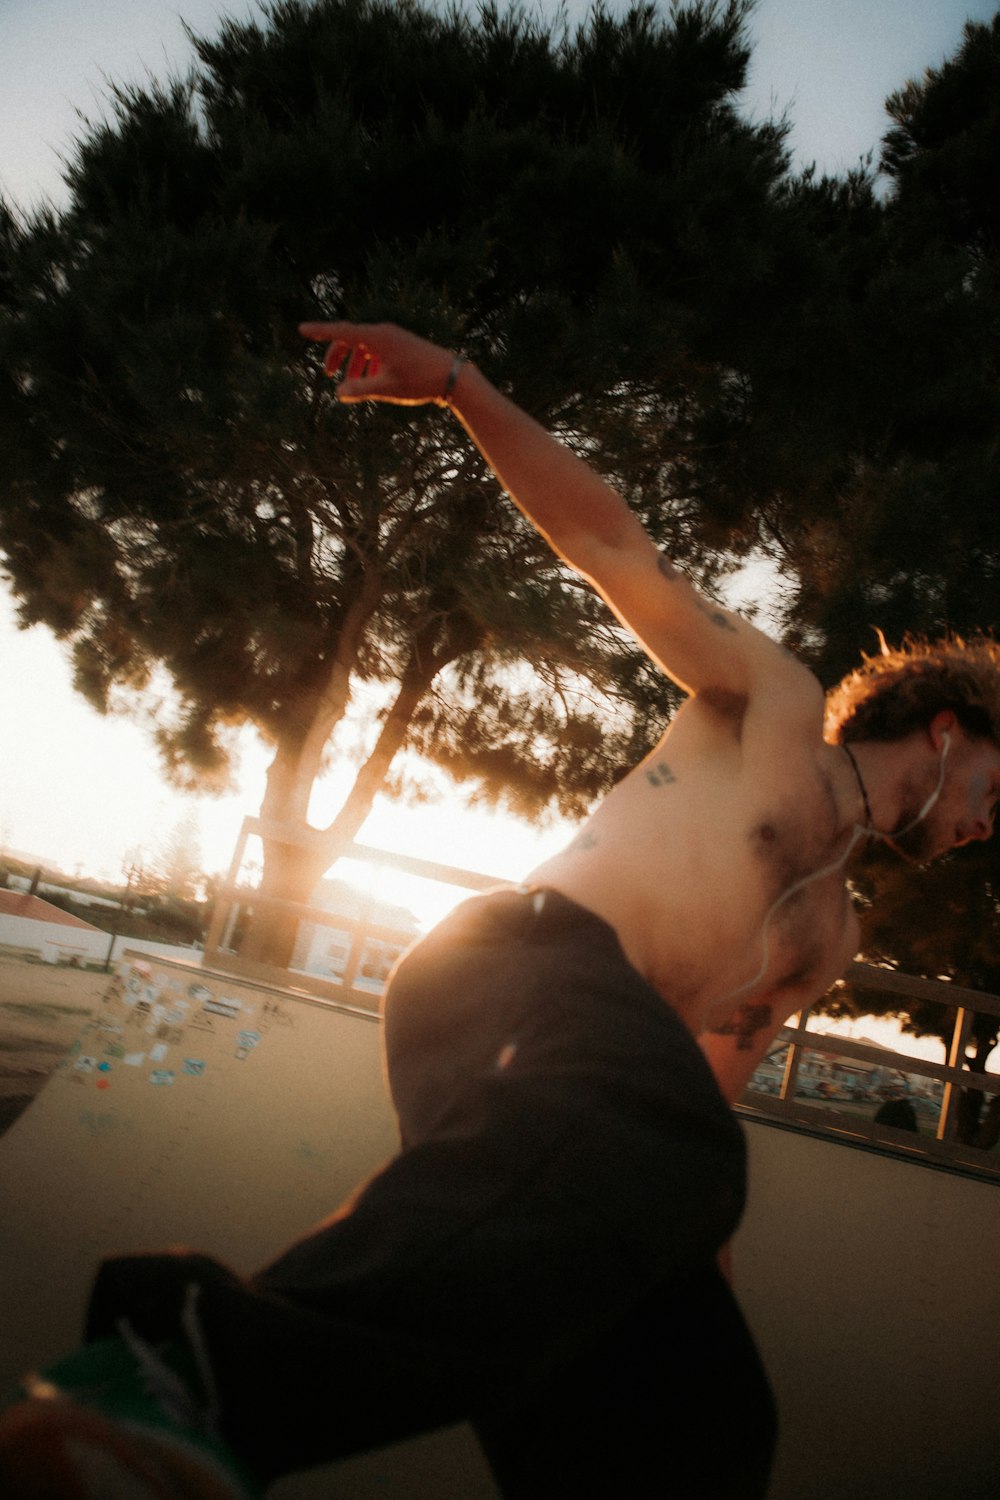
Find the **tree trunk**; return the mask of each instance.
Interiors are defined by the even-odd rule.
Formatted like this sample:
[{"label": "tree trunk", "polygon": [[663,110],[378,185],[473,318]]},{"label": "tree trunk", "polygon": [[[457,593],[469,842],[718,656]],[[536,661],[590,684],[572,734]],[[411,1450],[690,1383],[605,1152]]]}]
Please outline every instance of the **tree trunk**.
[{"label": "tree trunk", "polygon": [[[349,795],[332,823],[323,831],[314,830],[306,823],[302,798],[303,770],[299,757],[293,773],[287,763],[280,765],[281,751],[271,769],[262,817],[303,834],[302,844],[283,843],[279,836],[264,837],[264,870],[258,895],[276,902],[308,903],[319,880],[357,836],[384,781],[394,758],[405,739],[414,711],[442,668],[473,645],[468,624],[452,621],[441,642],[441,619],[435,613],[422,636],[415,641],[394,702],[385,719],[374,748],[359,771]],[[278,904],[263,904],[254,906],[252,923],[240,950],[241,956],[279,969],[290,966],[302,916]],[[316,774],[307,775],[309,789]],[[316,755],[317,767],[322,744]]]}]

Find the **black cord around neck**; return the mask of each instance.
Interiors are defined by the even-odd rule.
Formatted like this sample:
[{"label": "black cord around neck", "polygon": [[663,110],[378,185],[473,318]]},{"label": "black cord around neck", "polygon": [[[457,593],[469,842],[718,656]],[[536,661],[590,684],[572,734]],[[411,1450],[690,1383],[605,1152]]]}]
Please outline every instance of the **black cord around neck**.
[{"label": "black cord around neck", "polygon": [[866,829],[873,830],[873,820],[867,791],[855,758],[848,744],[842,742],[840,748],[845,752],[853,770],[863,801],[866,817]]}]

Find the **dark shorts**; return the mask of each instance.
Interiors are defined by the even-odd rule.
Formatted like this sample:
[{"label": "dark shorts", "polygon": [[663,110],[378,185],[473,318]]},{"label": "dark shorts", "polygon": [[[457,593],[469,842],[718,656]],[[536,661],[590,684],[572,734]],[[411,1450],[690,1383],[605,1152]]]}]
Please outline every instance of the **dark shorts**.
[{"label": "dark shorts", "polygon": [[337,1214],[247,1283],[201,1257],[143,1257],[109,1263],[99,1280],[90,1327],[94,1337],[124,1312],[149,1336],[169,1336],[183,1285],[196,1278],[229,1440],[267,1477],[468,1418],[475,1424],[505,1495],[524,1498],[612,1490],[634,1496],[762,1496],[775,1432],[770,1392],[749,1334],[714,1258],[739,1221],[744,1197],[744,1139],[700,1051],[681,1021],[628,963],[611,927],[557,893],[503,891],[468,901],[402,959],[389,985],[385,1021],[386,1060],[405,1148]]}]

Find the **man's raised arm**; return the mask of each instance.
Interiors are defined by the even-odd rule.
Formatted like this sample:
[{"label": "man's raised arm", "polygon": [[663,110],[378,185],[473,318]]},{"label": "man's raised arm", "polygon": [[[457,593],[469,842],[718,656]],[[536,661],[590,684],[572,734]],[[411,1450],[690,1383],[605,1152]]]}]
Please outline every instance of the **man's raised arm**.
[{"label": "man's raised arm", "polygon": [[746,699],[762,661],[773,669],[777,647],[745,621],[702,596],[660,553],[623,499],[582,461],[494,387],[474,365],[394,325],[339,323],[300,324],[302,335],[328,344],[325,366],[330,376],[345,368],[337,393],[342,402],[380,401],[403,405],[436,404],[451,407],[515,504],[563,560],[591,582],[625,626],[666,674],[691,694],[707,690],[734,699]]}]

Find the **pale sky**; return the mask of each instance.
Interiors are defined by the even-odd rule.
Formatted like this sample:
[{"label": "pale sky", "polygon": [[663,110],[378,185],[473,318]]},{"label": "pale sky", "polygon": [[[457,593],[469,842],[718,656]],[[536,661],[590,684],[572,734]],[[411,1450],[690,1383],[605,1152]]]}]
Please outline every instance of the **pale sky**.
[{"label": "pale sky", "polygon": [[[160,779],[154,750],[138,725],[123,719],[100,719],[71,688],[69,669],[61,649],[46,630],[16,631],[10,595],[0,583],[0,657],[5,678],[0,718],[0,843],[72,870],[116,877],[126,850],[139,847],[151,854],[191,806]],[[820,171],[841,175],[877,146],[888,122],[882,106],[886,95],[957,50],[965,18],[988,20],[996,12],[995,0],[760,0],[750,29],[756,44],[743,109],[756,121],[787,113],[793,122],[791,141],[799,167],[815,162]],[[78,128],[78,115],[100,115],[105,78],[125,81],[183,71],[190,59],[180,17],[201,34],[214,34],[221,13],[244,17],[257,9],[246,0],[0,0],[0,191],[22,208],[61,200],[60,153],[66,153]],[[366,842],[514,879],[562,843],[568,830],[559,827],[540,835],[483,816],[451,816],[441,807],[406,813],[380,805],[360,836]],[[268,755],[248,734],[240,791],[219,802],[197,799],[205,868],[224,869],[244,815],[258,810]],[[333,815],[344,783],[333,774],[316,795],[313,818]],[[578,0],[569,0],[570,15],[582,14]]]}]

